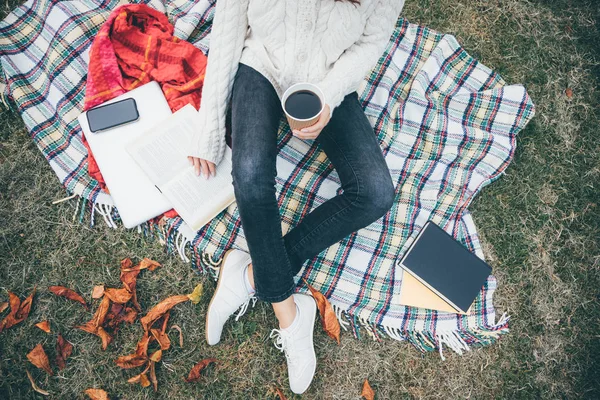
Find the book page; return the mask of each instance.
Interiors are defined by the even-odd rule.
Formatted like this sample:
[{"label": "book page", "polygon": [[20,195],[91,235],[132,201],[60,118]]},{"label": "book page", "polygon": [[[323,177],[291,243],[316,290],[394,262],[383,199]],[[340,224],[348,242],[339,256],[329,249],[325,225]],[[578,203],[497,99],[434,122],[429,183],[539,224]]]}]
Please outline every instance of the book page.
[{"label": "book page", "polygon": [[153,183],[161,190],[168,181],[175,178],[177,174],[190,167],[187,157],[187,147],[194,134],[198,134],[196,124],[197,112],[192,105],[186,105],[145,134],[139,139],[127,146],[127,150]]},{"label": "book page", "polygon": [[162,193],[172,202],[173,207],[193,230],[197,231],[228,206],[235,200],[231,172],[231,150],[226,146],[224,156],[221,162],[217,165],[216,176],[207,179],[203,176],[197,176],[192,167],[188,165],[185,169],[161,188]]}]

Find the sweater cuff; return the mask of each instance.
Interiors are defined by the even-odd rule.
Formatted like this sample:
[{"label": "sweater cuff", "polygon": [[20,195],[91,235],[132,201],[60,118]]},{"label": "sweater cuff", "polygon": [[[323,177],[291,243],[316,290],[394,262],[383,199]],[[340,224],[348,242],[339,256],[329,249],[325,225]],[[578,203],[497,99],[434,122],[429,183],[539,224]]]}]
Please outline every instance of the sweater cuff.
[{"label": "sweater cuff", "polygon": [[[224,137],[220,138],[219,132],[202,131],[198,133],[198,135],[192,138],[187,155],[193,157],[199,158],[213,163],[217,166],[222,158],[225,144]],[[215,140],[211,140],[212,137]]]},{"label": "sweater cuff", "polygon": [[325,80],[316,84],[321,90],[323,92],[325,103],[329,105],[330,109],[330,119],[333,114],[334,109],[340,105],[344,98],[339,95],[338,91],[331,89]]}]

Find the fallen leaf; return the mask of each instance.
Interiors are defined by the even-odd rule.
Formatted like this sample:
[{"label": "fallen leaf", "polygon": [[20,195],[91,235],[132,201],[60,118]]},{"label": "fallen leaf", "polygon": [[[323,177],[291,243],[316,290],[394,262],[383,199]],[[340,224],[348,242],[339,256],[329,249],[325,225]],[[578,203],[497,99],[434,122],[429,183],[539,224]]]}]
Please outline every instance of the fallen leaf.
[{"label": "fallen leaf", "polygon": [[145,331],[148,331],[155,321],[162,317],[166,313],[173,307],[176,305],[189,300],[188,295],[176,295],[167,298],[160,302],[151,309],[140,321]]},{"label": "fallen leaf", "polygon": [[112,302],[119,304],[124,304],[128,302],[132,298],[132,294],[127,287],[117,289],[113,288],[106,288],[104,291],[104,296],[108,297]]},{"label": "fallen leaf", "polygon": [[114,362],[120,367],[126,369],[138,367],[144,365],[148,360],[147,352],[149,343],[152,337],[150,336],[148,332],[144,332],[143,336],[137,344],[135,352],[131,354],[117,358]]},{"label": "fallen leaf", "polygon": [[56,358],[55,360],[59,370],[63,370],[66,366],[66,362],[67,358],[71,355],[73,348],[72,344],[65,340],[59,332],[57,339],[56,350]]},{"label": "fallen leaf", "polygon": [[141,373],[133,377],[128,380],[129,383],[139,383],[143,387],[147,387],[150,385],[150,381],[146,375],[150,367],[150,365],[148,365],[145,370]]},{"label": "fallen leaf", "polygon": [[169,349],[171,344],[170,339],[166,332],[163,332],[157,329],[151,329],[151,333],[157,341],[159,343],[161,350],[167,350]]},{"label": "fallen leaf", "polygon": [[126,322],[130,324],[134,323],[136,318],[138,314],[136,310],[130,307],[126,307],[122,313],[121,314],[121,320],[122,322]]},{"label": "fallen leaf", "polygon": [[155,366],[155,362],[151,361],[150,360],[149,378],[153,386],[155,392],[157,391],[158,387],[158,382],[156,377]]},{"label": "fallen leaf", "polygon": [[91,400],[109,400],[107,392],[101,389],[96,389],[90,388],[85,391],[85,393],[89,396]]},{"label": "fallen leaf", "polygon": [[199,283],[194,289],[192,293],[188,294],[188,297],[193,304],[197,304],[199,303],[203,293],[203,287],[202,283]]},{"label": "fallen leaf", "polygon": [[565,91],[565,93],[568,98],[572,98],[573,96],[573,90],[571,88],[567,88]]},{"label": "fallen leaf", "polygon": [[50,393],[38,387],[33,378],[28,370],[26,370],[26,373],[33,389],[37,392],[43,395],[48,396],[50,395]]},{"label": "fallen leaf", "polygon": [[122,260],[121,261],[121,269],[122,271],[126,269],[131,267],[133,264],[131,260],[132,259],[127,258]]},{"label": "fallen leaf", "polygon": [[375,396],[375,392],[374,391],[371,387],[367,379],[366,378],[363,384],[361,395],[363,397],[367,400],[374,400]]},{"label": "fallen leaf", "polygon": [[186,382],[194,382],[198,381],[201,377],[201,373],[206,367],[212,363],[216,363],[218,359],[212,358],[207,358],[197,363],[191,370],[187,378],[184,378]]},{"label": "fallen leaf", "polygon": [[92,293],[92,298],[94,299],[98,299],[102,297],[104,293],[104,285],[96,285],[98,286],[94,286]]},{"label": "fallen leaf", "polygon": [[153,362],[158,362],[161,360],[162,356],[162,349],[160,349],[156,351],[148,358]]},{"label": "fallen leaf", "polygon": [[152,338],[149,334],[148,332],[144,332],[144,334],[142,338],[138,343],[136,349],[136,354],[141,355],[147,355],[148,347],[149,343]]},{"label": "fallen leaf", "polygon": [[64,297],[71,300],[81,303],[88,310],[88,306],[83,297],[76,292],[71,289],[61,286],[50,286],[48,289],[53,293],[58,296]]},{"label": "fallen leaf", "polygon": [[9,304],[8,302],[3,302],[1,303],[0,304],[0,313],[1,313],[8,308]]},{"label": "fallen leaf", "polygon": [[170,311],[169,311],[165,313],[162,318],[162,323],[161,332],[164,333],[166,332],[167,324],[170,317]]},{"label": "fallen leaf", "polygon": [[122,356],[116,359],[115,362],[118,366],[124,369],[128,369],[142,366],[148,361],[148,357],[144,354],[140,355],[140,354],[133,353],[125,356]]},{"label": "fallen leaf", "polygon": [[102,342],[102,349],[105,351],[112,340],[112,336],[100,326],[97,331],[96,334],[101,338]]},{"label": "fallen leaf", "polygon": [[133,267],[129,268],[122,268],[122,271],[125,272],[139,271],[147,268],[151,271],[154,271],[157,267],[161,266],[159,263],[153,260],[146,258],[144,258],[139,264]]},{"label": "fallen leaf", "polygon": [[183,337],[182,329],[177,325],[173,325],[172,324],[171,329],[176,329],[179,333],[179,341],[180,347],[183,347],[184,344]]},{"label": "fallen leaf", "polygon": [[27,354],[27,357],[30,362],[37,367],[46,371],[49,375],[53,375],[49,362],[48,358],[41,344],[38,344],[32,351]]},{"label": "fallen leaf", "polygon": [[11,292],[8,292],[9,298],[10,311],[8,315],[0,322],[0,332],[13,326],[25,320],[28,316],[31,309],[33,298],[37,289],[34,288],[31,294],[22,302],[20,300],[18,296]]},{"label": "fallen leaf", "polygon": [[47,333],[51,333],[49,321],[45,320],[34,325],[43,331]]},{"label": "fallen leaf", "polygon": [[329,336],[335,340],[340,344],[340,333],[341,331],[339,322],[331,304],[325,297],[325,296],[315,289],[304,280],[306,284],[311,292],[317,304],[319,311],[323,328],[327,334]]},{"label": "fallen leaf", "polygon": [[130,259],[127,258],[121,261],[121,266],[120,279],[124,286],[132,295],[131,300],[135,308],[139,312],[141,312],[141,307],[137,300],[136,287],[137,277],[141,271],[137,270],[133,270],[128,272],[126,271],[131,267],[132,263]]},{"label": "fallen leaf", "polygon": [[96,335],[102,339],[102,346],[104,350],[105,350],[112,339],[112,337],[106,332],[102,326],[104,323],[109,310],[110,304],[111,303],[109,298],[105,296],[102,300],[95,313],[91,320],[80,326],[77,326],[77,328]]},{"label": "fallen leaf", "polygon": [[275,388],[276,393],[278,396],[280,400],[287,400],[286,396],[283,394],[282,390],[278,387]]}]

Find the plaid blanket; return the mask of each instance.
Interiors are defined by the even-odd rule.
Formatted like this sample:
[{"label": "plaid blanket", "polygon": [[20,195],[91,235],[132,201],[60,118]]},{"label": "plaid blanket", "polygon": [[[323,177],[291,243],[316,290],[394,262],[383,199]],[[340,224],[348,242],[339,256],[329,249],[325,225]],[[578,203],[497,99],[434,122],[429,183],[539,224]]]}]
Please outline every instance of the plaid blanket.
[{"label": "plaid blanket", "polygon": [[[359,92],[364,109],[375,130],[396,186],[396,200],[392,209],[385,217],[334,245],[306,263],[298,279],[304,278],[329,298],[343,324],[358,337],[365,334],[379,340],[382,336],[409,341],[423,351],[448,347],[460,353],[473,345],[489,344],[508,328],[507,318],[496,319],[492,298],[497,282],[491,275],[469,314],[464,316],[402,306],[397,303],[403,273],[397,262],[426,221],[431,219],[479,256],[483,257],[475,226],[467,207],[481,188],[498,178],[509,164],[515,149],[515,137],[533,116],[534,107],[523,86],[506,84],[501,77],[466,53],[454,38],[399,19],[394,33],[377,65],[362,83]],[[49,162],[67,191],[82,197],[81,213],[90,208],[113,227],[117,216],[111,200],[87,174],[86,155],[76,118],[83,105],[89,49],[93,38],[110,13],[119,3],[114,0],[84,0],[76,2],[48,2],[35,0],[17,8],[0,25],[0,88],[17,106],[33,139]],[[339,178],[324,154],[316,145],[293,137],[283,118],[280,126],[277,189],[284,232],[294,226],[311,210],[340,191]],[[139,229],[157,235],[185,258],[190,253],[194,265],[202,271],[213,271],[222,252],[231,247],[247,249],[237,210],[234,203],[199,232],[192,232],[177,218],[145,225]],[[150,6],[166,13],[175,26],[175,35],[192,43],[206,54],[215,1],[149,1]],[[297,290],[307,290],[301,282]]]}]

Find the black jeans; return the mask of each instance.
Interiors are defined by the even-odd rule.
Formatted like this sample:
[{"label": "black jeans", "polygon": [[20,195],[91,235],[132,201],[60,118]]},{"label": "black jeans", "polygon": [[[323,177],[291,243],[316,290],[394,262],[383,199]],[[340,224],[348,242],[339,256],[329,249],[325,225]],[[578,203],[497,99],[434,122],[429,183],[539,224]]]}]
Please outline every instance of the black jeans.
[{"label": "black jeans", "polygon": [[357,92],[347,95],[340,106],[335,109],[331,119],[316,140],[335,168],[341,181],[343,193],[332,198],[317,207],[283,237],[281,227],[281,222],[275,188],[278,127],[283,114],[278,95],[268,80],[251,67],[240,64],[232,89],[231,119],[233,182],[238,209],[252,261],[256,296],[262,300],[270,302],[280,302],[289,297],[295,290],[294,277],[300,270],[304,262],[355,231],[368,225],[383,216],[391,208],[395,194],[390,174],[375,135],[359,102]]}]

